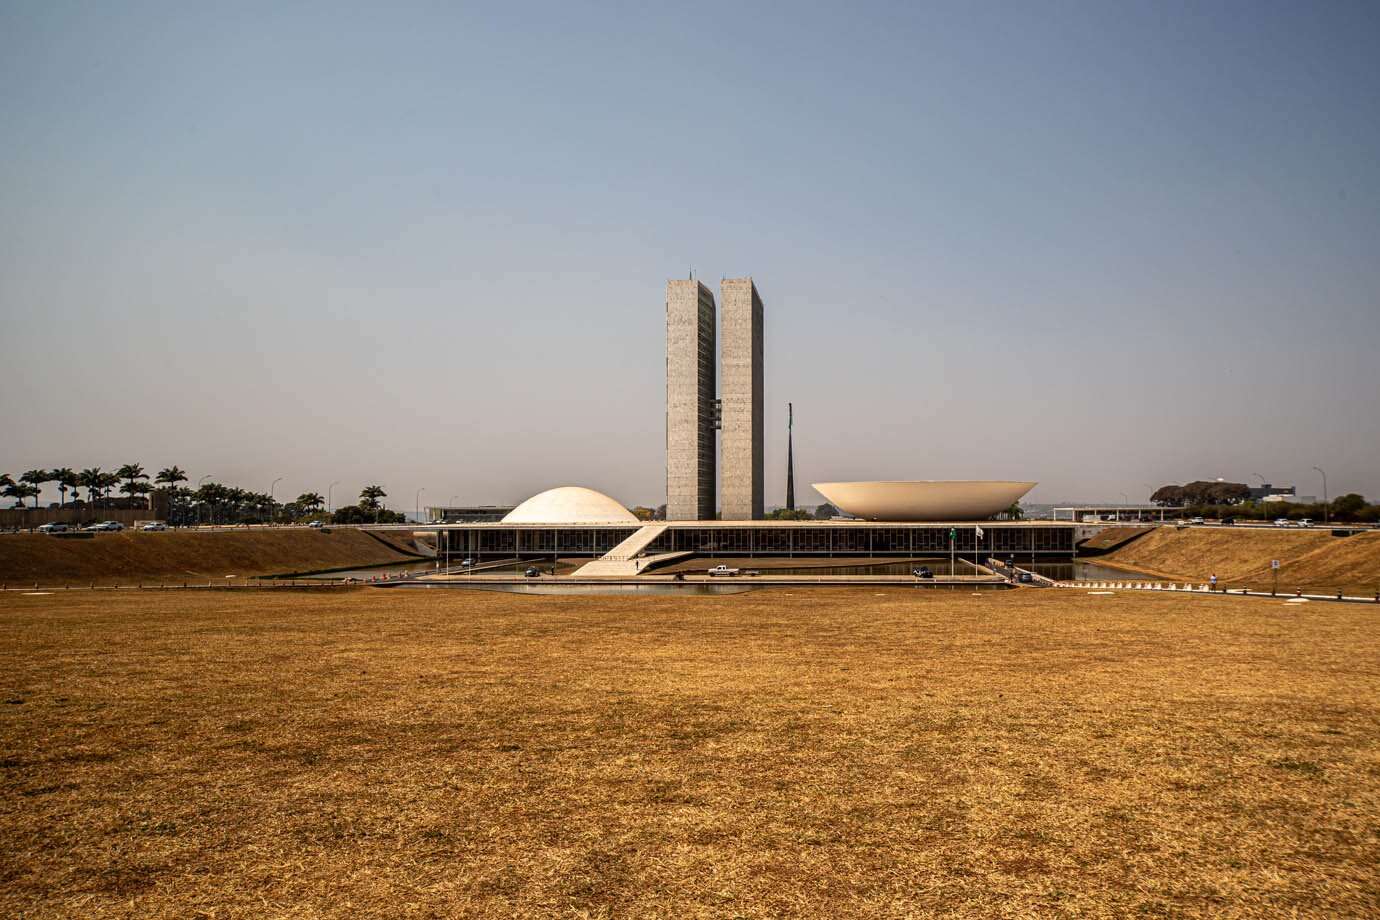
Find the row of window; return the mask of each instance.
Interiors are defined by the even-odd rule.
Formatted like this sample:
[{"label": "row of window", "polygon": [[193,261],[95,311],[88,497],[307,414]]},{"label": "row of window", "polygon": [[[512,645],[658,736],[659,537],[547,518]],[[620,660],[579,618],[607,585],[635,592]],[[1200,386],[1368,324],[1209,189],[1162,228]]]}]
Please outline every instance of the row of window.
[{"label": "row of window", "polygon": [[[841,555],[846,554],[944,554],[951,548],[949,527],[940,526],[920,528],[873,527],[745,528],[670,528],[647,547],[649,553],[686,551],[726,555],[785,554]],[[485,529],[450,531],[450,552],[468,554],[541,554],[550,553],[603,554],[634,533],[634,528],[548,529]],[[1072,555],[1074,549],[1072,528],[1055,527],[989,528],[977,539],[974,527],[957,527],[952,548],[968,554],[976,548],[980,553],[998,555],[1036,552]]]},{"label": "row of window", "polygon": [[[654,552],[691,551],[724,554],[790,553],[811,554],[905,553],[910,554],[945,553],[950,550],[950,528],[821,528],[674,528],[661,535],[648,550]],[[990,528],[978,539],[973,527],[955,527],[954,549],[971,552],[975,548],[985,553],[1038,552],[1073,553],[1073,531],[1068,528]]]}]

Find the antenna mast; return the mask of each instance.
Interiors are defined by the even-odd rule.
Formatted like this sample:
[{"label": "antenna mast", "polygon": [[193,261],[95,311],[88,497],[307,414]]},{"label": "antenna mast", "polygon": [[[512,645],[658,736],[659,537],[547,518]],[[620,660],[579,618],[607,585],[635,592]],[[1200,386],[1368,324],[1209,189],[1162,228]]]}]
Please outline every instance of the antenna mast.
[{"label": "antenna mast", "polygon": [[793,463],[793,404],[788,402],[788,463],[786,493],[786,510],[795,511]]}]

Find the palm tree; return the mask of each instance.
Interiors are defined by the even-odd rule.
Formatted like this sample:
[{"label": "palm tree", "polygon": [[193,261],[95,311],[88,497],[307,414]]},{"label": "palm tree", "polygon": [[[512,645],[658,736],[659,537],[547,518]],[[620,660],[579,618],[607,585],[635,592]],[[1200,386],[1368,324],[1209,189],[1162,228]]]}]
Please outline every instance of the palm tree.
[{"label": "palm tree", "polygon": [[158,484],[166,486],[171,491],[175,488],[178,483],[188,481],[188,476],[184,471],[175,465],[159,471],[154,480]]},{"label": "palm tree", "polygon": [[28,483],[18,482],[5,487],[4,494],[17,500],[15,508],[24,508],[24,499],[31,497],[37,497],[40,492],[39,487]]},{"label": "palm tree", "polygon": [[200,522],[202,518],[202,510],[205,509],[207,519],[212,522],[216,521],[220,505],[226,501],[228,491],[223,485],[213,482],[203,484],[193,492],[192,496],[198,510],[197,518]]},{"label": "palm tree", "polygon": [[103,497],[107,497],[111,491],[120,481],[120,476],[116,473],[102,473],[99,478],[99,492]]},{"label": "palm tree", "polygon": [[27,494],[27,486],[17,482],[9,473],[4,473],[0,475],[0,493],[6,497],[18,499],[19,506],[23,504],[23,499]]},{"label": "palm tree", "polygon": [[87,490],[87,503],[93,503],[97,496],[103,474],[100,468],[88,468],[81,471],[78,475],[78,484]]},{"label": "palm tree", "polygon": [[295,503],[304,511],[309,512],[318,510],[324,506],[324,498],[317,493],[313,492],[300,494]]},{"label": "palm tree", "polygon": [[154,489],[149,483],[136,480],[126,481],[121,487],[121,491],[128,497],[133,498],[136,496],[145,496]]},{"label": "palm tree", "polygon": [[58,483],[58,489],[60,493],[60,506],[65,506],[65,496],[69,490],[74,492],[78,483],[77,473],[69,468],[58,468],[50,471],[49,475]]},{"label": "palm tree", "polygon": [[179,507],[179,498],[187,496],[187,490],[178,488],[178,483],[189,481],[189,477],[180,467],[173,465],[158,472],[154,480],[167,494],[167,510],[170,518],[181,519],[181,513],[183,509]]},{"label": "palm tree", "polygon": [[52,477],[47,470],[36,469],[27,471],[19,477],[20,482],[29,484],[32,488],[29,493],[34,499],[34,503],[33,507],[36,509],[38,505],[38,496],[44,483],[52,481]]},{"label": "palm tree", "polygon": [[359,505],[362,509],[374,512],[375,522],[377,522],[378,512],[382,506],[379,500],[386,497],[387,493],[378,485],[371,484],[365,487],[360,494],[361,500]]},{"label": "palm tree", "polygon": [[123,465],[117,470],[116,475],[119,479],[125,481],[125,488],[121,489],[127,495],[133,496],[133,492],[129,488],[136,480],[149,478],[143,469],[142,466],[136,463]]}]

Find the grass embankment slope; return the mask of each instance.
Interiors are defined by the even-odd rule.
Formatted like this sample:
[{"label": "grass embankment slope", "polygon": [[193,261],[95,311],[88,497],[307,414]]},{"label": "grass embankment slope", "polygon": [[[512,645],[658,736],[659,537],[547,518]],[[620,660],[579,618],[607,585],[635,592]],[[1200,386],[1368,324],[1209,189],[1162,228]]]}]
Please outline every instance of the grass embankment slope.
[{"label": "grass embankment slope", "polygon": [[1100,529],[1094,536],[1080,544],[1080,550],[1103,550],[1110,551],[1127,542],[1140,538],[1156,528],[1141,526],[1113,526]]},{"label": "grass embankment slope", "polygon": [[480,592],[359,590],[317,595],[289,592],[0,595],[0,777],[0,915],[30,917],[613,917],[1376,916],[1380,911],[1380,640],[1372,608],[1240,598],[1022,590],[979,595],[939,591],[761,591],[732,597],[538,598]]},{"label": "grass embankment slope", "polygon": [[328,531],[293,528],[281,530],[130,532],[97,535],[92,539],[68,539],[30,534],[0,535],[0,583],[52,586],[67,584],[130,584],[159,579],[177,581],[309,571],[410,561],[403,542],[395,536],[389,543],[354,528],[334,528]]},{"label": "grass embankment slope", "polygon": [[1369,532],[1348,537],[1335,537],[1323,530],[1292,530],[1268,528],[1184,528],[1165,526],[1098,560],[1161,577],[1179,580],[1205,581],[1215,572],[1220,584],[1268,589],[1272,584],[1270,560],[1280,559],[1279,583],[1281,590],[1319,592],[1341,591],[1356,595],[1370,595],[1380,588],[1380,532]]}]

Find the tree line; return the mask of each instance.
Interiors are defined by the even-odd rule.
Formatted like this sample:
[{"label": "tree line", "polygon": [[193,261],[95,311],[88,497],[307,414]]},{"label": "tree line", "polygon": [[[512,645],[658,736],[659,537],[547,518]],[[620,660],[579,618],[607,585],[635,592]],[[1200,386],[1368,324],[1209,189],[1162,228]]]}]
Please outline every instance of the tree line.
[{"label": "tree line", "polygon": [[1266,519],[1287,518],[1296,520],[1306,518],[1317,520],[1327,519],[1341,522],[1372,523],[1380,521],[1380,504],[1371,504],[1360,493],[1348,493],[1330,501],[1309,503],[1291,502],[1268,502],[1251,498],[1251,490],[1247,484],[1219,481],[1195,481],[1181,485],[1165,485],[1154,491],[1149,499],[1155,504],[1182,509],[1188,514],[1207,517],[1239,516]]},{"label": "tree line", "polygon": [[1194,481],[1183,485],[1165,485],[1156,490],[1150,497],[1151,502],[1163,506],[1179,507],[1189,505],[1230,505],[1239,503],[1250,499],[1251,493],[1250,487],[1243,483],[1219,481]]},{"label": "tree line", "polygon": [[[26,470],[18,476],[0,472],[0,495],[15,500],[14,508],[38,508],[38,499],[44,485],[56,482],[59,495],[58,507],[151,508],[150,496],[157,491],[167,497],[167,522],[175,525],[321,521],[335,523],[402,523],[404,516],[383,506],[386,490],[374,483],[361,490],[359,503],[326,512],[326,500],[317,492],[304,492],[291,502],[277,502],[271,495],[209,481],[190,489],[182,485],[190,479],[184,470],[174,464],[151,476],[136,462],[108,471],[96,467],[79,470],[68,468]],[[115,490],[126,497],[122,500],[111,497]],[[31,498],[32,506],[24,504]]]}]

